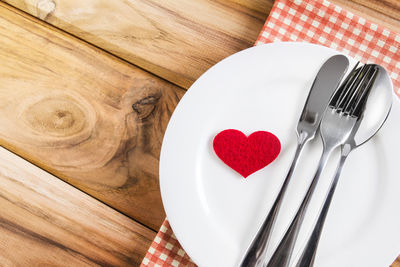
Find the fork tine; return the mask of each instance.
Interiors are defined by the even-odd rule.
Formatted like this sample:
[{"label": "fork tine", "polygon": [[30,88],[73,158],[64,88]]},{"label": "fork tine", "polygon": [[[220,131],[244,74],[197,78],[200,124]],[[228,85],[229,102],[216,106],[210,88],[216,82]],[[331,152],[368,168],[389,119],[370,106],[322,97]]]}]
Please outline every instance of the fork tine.
[{"label": "fork tine", "polygon": [[376,65],[372,65],[372,71],[369,76],[367,86],[366,84],[365,88],[355,104],[353,110],[352,110],[350,115],[359,118],[361,118],[365,107],[366,101],[379,73],[379,69]]},{"label": "fork tine", "polygon": [[379,70],[377,66],[372,64],[366,64],[361,67],[358,67],[360,63],[359,61],[355,66],[342,84],[337,90],[332,98],[330,102],[330,106],[339,112],[357,117],[361,115],[365,101],[374,83],[377,76]]},{"label": "fork tine", "polygon": [[338,108],[341,101],[346,95],[346,88],[349,88],[350,84],[352,84],[354,81],[357,73],[357,67],[359,66],[360,62],[357,62],[353,69],[350,72],[350,73],[345,79],[341,85],[336,91],[330,102],[329,106]]},{"label": "fork tine", "polygon": [[342,112],[347,113],[345,114],[350,114],[356,102],[360,95],[364,90],[365,89],[365,85],[369,80],[370,73],[372,66],[370,65],[364,65],[361,69],[357,78],[355,82],[349,90],[348,88],[348,97],[345,98],[344,101],[342,108]]}]

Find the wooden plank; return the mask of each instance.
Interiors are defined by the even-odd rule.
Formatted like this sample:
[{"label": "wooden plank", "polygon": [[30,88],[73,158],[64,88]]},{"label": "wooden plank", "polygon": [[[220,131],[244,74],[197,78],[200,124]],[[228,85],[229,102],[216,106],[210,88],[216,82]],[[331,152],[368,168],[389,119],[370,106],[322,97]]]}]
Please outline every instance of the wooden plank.
[{"label": "wooden plank", "polygon": [[65,266],[65,263],[69,266],[138,266],[145,254],[155,235],[154,232],[130,219],[82,192],[4,149],[0,147],[0,205],[1,209],[0,218],[0,261],[2,266]]},{"label": "wooden plank", "polygon": [[[71,186],[4,149],[0,147],[0,206],[3,210],[0,214],[0,261],[3,266],[64,266],[68,262],[68,266],[138,266],[150,245],[155,233]],[[400,258],[390,266],[400,267]]]},{"label": "wooden plank", "polygon": [[395,261],[390,267],[400,267],[400,255]]},{"label": "wooden plank", "polygon": [[119,1],[97,0],[5,0],[9,3],[25,11],[114,54],[126,60],[174,83],[186,88],[206,70],[220,60],[238,51],[253,45],[272,6],[272,0],[258,0],[254,1],[236,0],[221,0],[217,1],[203,0],[196,0],[192,1],[182,0],[146,1],[139,0]]},{"label": "wooden plank", "polygon": [[[180,0],[146,1],[135,0],[123,1],[91,0],[84,1],[72,0],[4,0],[7,2],[62,29],[115,54],[174,83],[186,88],[208,68],[223,58],[247,47],[252,46],[273,4],[273,0],[228,0],[222,1],[196,0],[190,1]],[[349,9],[354,12],[393,30],[400,32],[400,1],[396,0],[379,1],[373,0],[333,0],[331,1]]]},{"label": "wooden plank", "polygon": [[400,33],[400,0],[387,0],[383,1],[369,0],[332,0],[332,2],[341,6],[352,12],[380,25],[385,27],[398,33]]},{"label": "wooden plank", "polygon": [[159,192],[158,173],[158,160],[163,134],[171,114],[184,91],[144,71],[110,56],[51,27],[0,2],[0,144],[38,165],[111,206],[154,229],[158,229],[165,217]]}]

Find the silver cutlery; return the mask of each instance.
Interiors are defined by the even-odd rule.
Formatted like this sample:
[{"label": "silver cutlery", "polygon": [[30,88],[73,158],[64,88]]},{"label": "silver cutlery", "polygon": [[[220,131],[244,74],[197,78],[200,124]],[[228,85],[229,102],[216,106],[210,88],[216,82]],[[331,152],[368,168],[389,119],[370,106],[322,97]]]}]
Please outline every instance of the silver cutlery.
[{"label": "silver cutlery", "polygon": [[246,252],[240,264],[241,267],[250,266],[263,266],[267,249],[269,238],[278,212],[297,163],[298,159],[305,144],[310,140],[314,138],[320,124],[322,117],[331,97],[347,70],[349,63],[348,59],[342,55],[337,55],[328,59],[321,67],[315,79],[311,88],[296,129],[298,140],[297,148],[293,160],[286,177],[278,194],[267,216]]},{"label": "silver cutlery", "polygon": [[[365,65],[359,69],[357,65],[335,93],[330,102],[328,107],[325,112],[320,125],[320,133],[323,143],[323,152],[317,170],[305,196],[295,216],[285,234],[267,265],[269,267],[285,267],[289,266],[290,261],[295,243],[308,206],[321,174],[332,151],[339,146],[344,145],[349,138],[356,130],[357,122],[361,117],[365,101],[374,82],[378,71],[375,65]],[[305,252],[302,262],[312,261],[313,256]],[[314,237],[310,239],[310,248],[316,244]],[[342,152],[346,154],[348,147],[347,145]]]},{"label": "silver cutlery", "polygon": [[342,168],[350,152],[370,139],[380,130],[390,113],[392,102],[390,97],[385,103],[386,106],[381,107],[386,111],[382,113],[383,119],[377,123],[377,127],[362,143],[358,143],[355,137],[359,129],[363,116],[363,111],[365,107],[368,92],[372,87],[379,71],[379,67],[376,65],[371,65],[371,69],[373,69],[370,73],[370,77],[366,86],[367,93],[361,101],[359,108],[356,110],[352,111],[353,115],[358,118],[356,124],[345,143],[341,147],[341,157],[333,179],[329,187],[327,195],[317,218],[318,218],[312,231],[307,240],[306,244],[300,257],[297,261],[296,267],[309,267],[313,266],[316,253],[321,234],[327,214],[341,173]]}]

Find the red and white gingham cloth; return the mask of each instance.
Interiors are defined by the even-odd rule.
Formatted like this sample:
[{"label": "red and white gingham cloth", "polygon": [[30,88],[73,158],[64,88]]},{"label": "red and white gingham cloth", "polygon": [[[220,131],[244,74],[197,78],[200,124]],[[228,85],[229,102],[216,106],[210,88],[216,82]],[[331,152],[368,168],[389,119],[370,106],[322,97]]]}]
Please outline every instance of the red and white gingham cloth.
[{"label": "red and white gingham cloth", "polygon": [[386,68],[392,78],[396,94],[400,96],[400,35],[371,22],[325,0],[280,0],[275,2],[274,6],[256,42],[256,45],[266,43],[277,41],[292,41],[313,43],[323,45],[335,49],[353,57],[365,63],[376,63],[381,65]]},{"label": "red and white gingham cloth", "polygon": [[[290,41],[314,43],[330,47],[353,57],[365,63],[372,62],[384,66],[392,78],[396,93],[400,96],[400,35],[371,22],[325,0],[276,0],[272,10],[257,40],[256,45],[278,41]],[[196,266],[182,248],[173,233],[166,218],[140,266]]]}]

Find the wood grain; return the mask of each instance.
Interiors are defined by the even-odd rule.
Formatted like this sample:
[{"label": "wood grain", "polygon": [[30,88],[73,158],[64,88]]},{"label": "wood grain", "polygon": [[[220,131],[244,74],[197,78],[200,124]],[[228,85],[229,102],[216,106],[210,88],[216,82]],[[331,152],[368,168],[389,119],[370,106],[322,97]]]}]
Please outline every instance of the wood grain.
[{"label": "wood grain", "polygon": [[385,27],[398,33],[400,33],[400,1],[398,0],[339,0],[330,0],[334,3],[343,7],[352,12],[380,25]]},{"label": "wood grain", "polygon": [[391,266],[390,264],[390,267],[400,267],[400,255]]},{"label": "wood grain", "polygon": [[204,0],[189,1],[185,0],[165,0],[161,1],[151,0],[146,1],[138,0],[120,0],[116,1],[100,0],[5,0],[9,3],[45,21],[79,37],[157,75],[183,87],[187,88],[206,70],[220,60],[240,50],[252,46],[259,33],[272,6],[272,0],[245,1],[241,0],[220,0],[216,1]]},{"label": "wood grain", "polygon": [[3,3],[0,4],[0,144],[8,148],[75,186],[144,224],[154,229],[158,229],[165,217],[159,192],[158,173],[158,160],[163,134],[171,114],[184,91],[154,76],[89,46],[24,15]]},{"label": "wood grain", "polygon": [[155,235],[154,232],[110,208],[82,192],[4,149],[0,147],[0,205],[1,209],[0,218],[0,262],[2,266],[66,266],[129,266],[138,266],[145,254],[147,249]]},{"label": "wood grain", "polygon": [[[186,88],[208,68],[223,58],[245,48],[252,46],[273,4],[273,0],[258,0],[254,1],[240,0],[213,1],[205,0],[186,1],[182,0],[147,1],[133,0],[120,1],[94,0],[83,1],[73,0],[4,0],[23,10],[106,50],[174,83]],[[387,0],[383,1],[373,0],[331,0],[335,3],[395,31],[400,32],[400,0]]]}]

